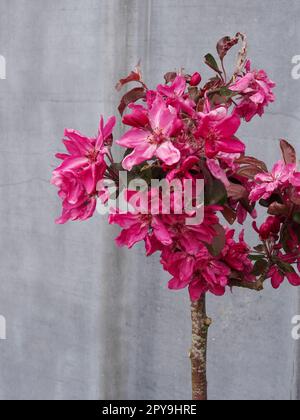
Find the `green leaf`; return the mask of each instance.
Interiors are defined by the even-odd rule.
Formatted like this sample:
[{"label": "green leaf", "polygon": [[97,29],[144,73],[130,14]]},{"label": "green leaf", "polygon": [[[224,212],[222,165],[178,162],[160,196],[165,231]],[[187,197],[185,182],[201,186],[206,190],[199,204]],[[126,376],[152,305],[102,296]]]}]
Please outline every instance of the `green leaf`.
[{"label": "green leaf", "polygon": [[264,245],[261,244],[259,245],[255,247],[254,246],[254,250],[258,252],[263,253],[265,252],[265,248]]},{"label": "green leaf", "polygon": [[209,184],[208,184],[205,190],[205,196],[206,204],[211,205],[224,205],[227,201],[227,193],[226,189],[224,185],[220,180],[215,179]]},{"label": "green leaf", "polygon": [[291,264],[290,264],[278,259],[277,262],[278,267],[285,273],[294,273],[295,271]]},{"label": "green leaf", "polygon": [[208,245],[208,248],[210,252],[214,257],[218,257],[224,248],[226,243],[226,234],[224,228],[220,225],[216,225],[213,227],[217,234],[214,239],[212,244]]},{"label": "green leaf", "polygon": [[236,95],[236,92],[232,91],[225,86],[224,85],[221,89],[220,87],[220,95],[226,97],[230,98]]},{"label": "green leaf", "polygon": [[298,224],[300,224],[300,212],[298,212],[294,214],[293,217],[293,221]]},{"label": "green leaf", "polygon": [[263,259],[259,259],[255,264],[253,269],[253,273],[255,276],[259,276],[263,274],[266,269],[268,265],[268,264],[267,260]]},{"label": "green leaf", "polygon": [[216,60],[212,54],[207,54],[205,57],[205,62],[208,66],[219,74],[222,74],[222,72],[219,68],[218,64]]},{"label": "green leaf", "polygon": [[251,261],[259,261],[263,259],[264,257],[260,255],[250,255],[249,258]]}]

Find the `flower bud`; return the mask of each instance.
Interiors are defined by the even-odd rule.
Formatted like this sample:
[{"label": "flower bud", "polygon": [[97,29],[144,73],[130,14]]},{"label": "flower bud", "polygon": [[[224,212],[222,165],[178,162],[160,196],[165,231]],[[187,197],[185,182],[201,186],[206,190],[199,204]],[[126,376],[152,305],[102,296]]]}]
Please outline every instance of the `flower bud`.
[{"label": "flower bud", "polygon": [[198,86],[200,83],[202,79],[201,75],[197,72],[196,73],[195,72],[191,78],[190,83],[191,86]]}]

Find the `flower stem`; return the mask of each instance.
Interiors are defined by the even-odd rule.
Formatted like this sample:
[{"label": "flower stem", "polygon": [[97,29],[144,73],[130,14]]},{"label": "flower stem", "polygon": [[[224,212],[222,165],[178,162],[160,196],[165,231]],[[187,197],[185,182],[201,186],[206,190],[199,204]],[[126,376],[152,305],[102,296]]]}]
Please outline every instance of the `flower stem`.
[{"label": "flower stem", "polygon": [[192,374],[192,399],[194,400],[207,401],[207,345],[208,329],[212,322],[206,315],[206,295],[204,294],[198,302],[192,302],[191,306],[192,320],[192,347],[190,355]]}]

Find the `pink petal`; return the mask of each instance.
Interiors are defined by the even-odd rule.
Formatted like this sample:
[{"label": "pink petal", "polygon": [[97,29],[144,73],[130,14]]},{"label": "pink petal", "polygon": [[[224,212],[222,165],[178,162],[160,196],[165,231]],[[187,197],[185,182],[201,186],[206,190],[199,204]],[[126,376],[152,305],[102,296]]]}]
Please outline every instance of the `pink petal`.
[{"label": "pink petal", "polygon": [[103,129],[103,133],[104,139],[107,139],[112,133],[117,121],[115,116],[111,116],[107,121],[107,122]]},{"label": "pink petal", "polygon": [[188,284],[185,282],[181,282],[183,281],[178,278],[175,277],[169,281],[168,286],[170,290],[181,290],[187,287]]},{"label": "pink petal", "polygon": [[162,222],[158,217],[153,217],[152,222],[152,226],[154,230],[153,232],[155,236],[163,245],[168,246],[172,244],[172,239],[168,231],[165,226]]},{"label": "pink petal", "polygon": [[282,161],[280,161],[276,163],[273,168],[272,173],[275,178],[278,177],[280,177],[282,173],[285,169],[285,165],[286,166],[284,162]]},{"label": "pink petal", "polygon": [[75,130],[70,129],[66,129],[64,135],[69,139],[73,141],[77,146],[82,154],[83,154],[89,151],[92,145],[92,141],[91,139],[84,136],[82,134]]},{"label": "pink petal", "polygon": [[240,79],[235,83],[230,86],[229,89],[233,91],[240,92],[241,92],[248,88],[250,84],[254,79],[254,77],[253,73],[247,73],[246,76]]},{"label": "pink petal", "polygon": [[241,121],[238,115],[234,114],[228,117],[227,117],[223,120],[217,125],[217,129],[221,132],[224,137],[225,138],[232,137],[238,130],[241,124]]},{"label": "pink petal", "polygon": [[145,143],[135,148],[133,152],[124,159],[122,163],[124,169],[128,171],[131,171],[133,167],[142,163],[152,158],[155,154],[157,147],[156,145],[152,145],[148,143]]},{"label": "pink petal", "polygon": [[138,220],[139,220],[137,216],[129,213],[125,213],[127,214],[111,214],[109,217],[109,224],[116,224],[125,229],[127,229],[137,224]]},{"label": "pink petal", "polygon": [[116,240],[117,245],[120,247],[127,246],[128,248],[132,248],[135,244],[145,239],[148,233],[148,226],[143,226],[139,223],[138,223],[129,228],[130,229],[123,230]]},{"label": "pink petal", "polygon": [[195,280],[190,284],[189,289],[190,299],[191,297],[192,302],[195,302],[199,300],[203,294],[207,291],[207,287],[204,284],[204,282],[200,282],[200,280]]},{"label": "pink petal", "polygon": [[257,174],[255,177],[255,181],[263,183],[268,183],[273,181],[274,179],[272,175],[268,173],[260,173],[262,174]]},{"label": "pink petal", "polygon": [[217,160],[213,159],[208,159],[207,161],[207,165],[210,171],[215,178],[221,180],[225,186],[229,186],[230,184],[225,172],[220,166]]},{"label": "pink petal", "polygon": [[250,100],[256,104],[262,104],[264,103],[265,97],[261,92],[257,92],[257,93],[251,96],[250,99]]},{"label": "pink petal", "polygon": [[109,118],[107,123],[104,127],[104,121],[103,116],[101,116],[99,125],[98,136],[96,142],[96,147],[98,151],[102,146],[103,148],[104,141],[108,139],[111,135],[116,123],[116,118],[113,116]]},{"label": "pink petal", "polygon": [[59,170],[66,171],[68,170],[69,171],[81,169],[85,167],[89,162],[87,158],[85,157],[77,157],[75,158],[70,158],[66,159],[58,169]]},{"label": "pink petal", "polygon": [[277,270],[275,270],[272,276],[271,281],[272,285],[274,289],[278,289],[283,282],[284,280],[284,276]]},{"label": "pink petal", "polygon": [[293,286],[300,286],[300,279],[299,275],[298,275],[295,273],[291,273],[287,275],[287,276],[289,283]]},{"label": "pink petal", "polygon": [[146,142],[149,136],[151,136],[151,132],[147,131],[137,128],[133,128],[121,137],[116,143],[121,146],[124,147],[130,148],[134,148],[139,146]]},{"label": "pink petal", "polygon": [[157,148],[156,152],[156,156],[162,161],[168,165],[171,166],[179,162],[181,157],[181,155],[180,151],[176,148],[174,146],[171,141],[167,141]]},{"label": "pink petal", "polygon": [[181,96],[184,94],[186,87],[186,82],[185,78],[181,76],[177,76],[172,85],[172,89],[173,88],[176,95]]},{"label": "pink petal", "polygon": [[161,129],[166,137],[170,137],[174,132],[174,131],[178,129],[178,125],[176,124],[178,119],[176,115],[170,111],[161,97],[157,96],[149,113],[149,119],[153,130]]},{"label": "pink petal", "polygon": [[219,149],[221,152],[232,153],[244,153],[246,148],[244,143],[243,143],[239,140],[235,138],[231,138],[223,141],[218,141],[218,145]]}]

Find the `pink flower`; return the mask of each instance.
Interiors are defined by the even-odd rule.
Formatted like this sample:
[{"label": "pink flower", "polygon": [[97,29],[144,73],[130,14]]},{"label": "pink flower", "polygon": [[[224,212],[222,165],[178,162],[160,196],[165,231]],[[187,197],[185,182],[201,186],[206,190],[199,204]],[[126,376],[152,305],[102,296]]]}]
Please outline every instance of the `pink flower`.
[{"label": "pink flower", "polygon": [[220,152],[232,154],[245,152],[245,145],[234,136],[240,126],[240,118],[236,115],[232,115],[228,116],[225,108],[221,107],[212,111],[208,110],[208,113],[200,113],[199,116],[200,117],[199,126],[195,133],[195,137],[200,143],[203,142],[205,156],[210,159],[215,158]]},{"label": "pink flower", "polygon": [[223,296],[229,281],[230,269],[222,262],[215,259],[210,259],[212,260],[208,261],[206,266],[200,263],[200,271],[199,273],[190,284],[189,289],[190,296],[192,301],[196,301],[200,299],[203,294],[209,292],[217,296]]},{"label": "pink flower", "polygon": [[62,172],[54,172],[51,183],[59,188],[59,196],[62,200],[63,211],[61,217],[56,220],[56,224],[64,224],[70,220],[74,221],[79,220],[83,221],[93,216],[96,208],[97,196],[96,190],[93,194],[88,193],[86,189],[85,184],[82,180],[81,176],[76,175],[71,171],[66,171]]},{"label": "pink flower", "polygon": [[242,231],[239,237],[239,242],[235,242],[234,238],[235,230],[226,230],[226,244],[222,252],[222,258],[223,262],[233,270],[237,272],[242,274],[246,281],[256,281],[255,276],[252,275],[253,265],[249,258],[250,252],[250,248],[244,239],[244,231]]},{"label": "pink flower", "polygon": [[280,217],[274,216],[269,216],[266,221],[262,224],[260,228],[258,228],[256,222],[253,223],[253,227],[256,232],[259,233],[261,240],[265,241],[266,240],[272,237],[276,240],[278,240],[278,235],[280,231],[281,225],[281,221]]},{"label": "pink flower", "polygon": [[300,187],[300,172],[296,172],[291,176],[290,181],[291,185],[295,187],[297,189],[299,189]]},{"label": "pink flower", "polygon": [[103,117],[101,117],[99,126],[98,135],[96,138],[90,138],[86,137],[74,130],[65,130],[65,135],[66,139],[63,142],[69,154],[59,154],[56,156],[64,161],[54,172],[59,172],[72,171],[75,173],[80,172],[82,181],[85,185],[87,192],[92,193],[98,183],[102,178],[107,167],[104,159],[106,152],[106,141],[110,144],[111,140],[112,132],[116,122],[116,117],[111,117],[106,125],[104,125]]},{"label": "pink flower", "polygon": [[127,107],[133,111],[131,114],[128,114],[123,117],[123,123],[130,126],[137,128],[145,128],[149,123],[148,113],[147,109],[140,105],[138,105],[132,104]]},{"label": "pink flower", "polygon": [[124,169],[130,171],[133,167],[153,158],[155,156],[168,165],[172,165],[178,163],[181,156],[179,151],[173,144],[172,137],[176,135],[182,128],[182,123],[178,118],[175,109],[171,107],[167,107],[162,98],[157,96],[149,113],[150,126],[148,129],[134,128],[128,132],[117,142],[120,146],[135,150],[124,158],[123,163]]},{"label": "pink flower", "polygon": [[[182,111],[187,114],[191,116],[195,114],[195,103],[185,94],[186,88],[187,82],[186,84],[186,79],[182,76],[177,76],[173,82],[170,86],[166,85],[159,85],[157,88],[157,92],[162,96],[166,98],[166,103],[171,106],[175,108],[178,112]],[[194,80],[196,81],[196,76]]]},{"label": "pink flower", "polygon": [[188,287],[191,299],[194,301],[198,300],[203,294],[209,291],[214,294],[220,296],[225,293],[225,288],[228,283],[228,277],[230,273],[230,269],[223,263],[217,260],[211,256],[206,248],[202,245],[197,253],[177,252],[173,252],[167,249],[162,254],[162,259],[161,261],[166,271],[173,275],[173,279],[169,283],[169,288],[172,290],[180,290]]},{"label": "pink flower", "polygon": [[285,276],[289,282],[292,286],[300,286],[300,276],[295,272],[285,273],[287,272],[282,271],[279,267],[275,266],[273,266],[270,270],[267,276],[271,278],[271,282],[274,289],[279,289],[280,285],[284,282]]},{"label": "pink flower", "polygon": [[91,217],[94,213],[98,196],[97,185],[103,179],[107,166],[105,162],[106,146],[110,147],[112,140],[112,132],[116,121],[115,117],[111,117],[105,126],[103,118],[101,116],[97,138],[90,138],[86,137],[74,130],[66,130],[65,135],[66,139],[63,141],[68,153],[55,155],[64,162],[53,172],[53,174],[51,182],[59,188],[59,195],[63,203],[63,212],[57,223],[65,223],[69,220],[85,220]]},{"label": "pink flower", "polygon": [[[126,199],[131,206],[137,206],[127,213],[116,212],[116,214],[111,214],[109,218],[109,223],[118,225],[123,229],[120,235],[117,237],[116,242],[119,247],[127,246],[128,248],[132,248],[137,243],[141,241],[145,241],[148,254],[154,252],[152,247],[157,246],[157,242],[165,246],[169,246],[173,243],[171,236],[163,222],[160,215],[153,215],[149,213],[151,206],[151,202],[152,192],[145,194],[145,202],[147,207],[144,209],[144,203],[141,203],[141,193],[127,191],[125,194]],[[156,243],[154,244],[152,236],[153,236]],[[143,210],[141,213],[141,207]]]},{"label": "pink flower", "polygon": [[193,178],[190,172],[191,171],[193,167],[199,163],[199,158],[195,156],[190,156],[184,160],[181,164],[179,168],[169,171],[167,175],[167,180],[170,182],[175,179],[181,178],[186,179],[193,179]]},{"label": "pink flower", "polygon": [[272,90],[276,85],[273,81],[271,81],[263,70],[250,72],[250,66],[248,65],[249,72],[243,77],[239,77],[237,81],[229,87],[229,89],[242,95],[242,99],[235,111],[248,122],[257,114],[261,116],[263,115],[265,107],[270,103],[275,101],[275,96]]},{"label": "pink flower", "polygon": [[283,187],[287,186],[292,178],[296,168],[296,164],[286,164],[282,161],[280,161],[275,164],[271,173],[266,173],[258,174],[255,178],[256,185],[253,189],[250,194],[250,202],[256,202],[262,198],[266,200],[277,190]]},{"label": "pink flower", "polygon": [[189,252],[197,253],[204,243],[208,245],[212,243],[217,234],[216,227],[219,223],[219,219],[215,213],[223,208],[222,207],[216,206],[205,206],[204,211],[204,222],[198,225],[187,225],[186,222],[187,215],[185,214],[180,215],[176,214],[166,215],[162,216],[164,224],[167,228],[169,233],[173,240],[173,242],[178,244],[179,248]]}]

